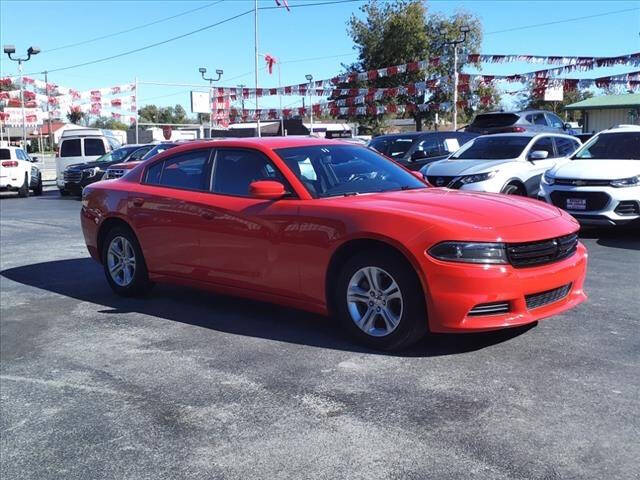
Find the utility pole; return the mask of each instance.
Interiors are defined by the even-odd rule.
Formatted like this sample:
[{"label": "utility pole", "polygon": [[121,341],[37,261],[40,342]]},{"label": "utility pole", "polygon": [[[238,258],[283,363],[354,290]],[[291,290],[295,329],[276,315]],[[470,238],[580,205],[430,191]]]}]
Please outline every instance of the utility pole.
[{"label": "utility pole", "polygon": [[254,0],[254,32],[255,54],[255,106],[257,117],[257,136],[261,137],[260,119],[260,115],[258,113],[259,108],[258,103],[258,97],[257,93],[258,87],[258,55],[259,57],[258,48],[258,0]]},{"label": "utility pole", "polygon": [[312,94],[312,80],[313,78],[311,74],[307,74],[305,77],[309,83],[309,84],[308,90],[310,102],[309,100],[310,106],[310,135],[313,135],[313,108],[311,92]]},{"label": "utility pole", "polygon": [[20,78],[20,96],[22,115],[22,147],[26,149],[26,125],[24,101],[24,84],[22,76],[22,63],[30,60],[31,56],[40,53],[40,48],[31,46],[27,51],[27,57],[13,58],[12,56],[15,52],[15,45],[4,45],[4,51],[8,56],[10,60],[18,62],[18,70]]},{"label": "utility pole", "polygon": [[246,85],[244,84],[239,84],[238,86],[241,90],[241,103],[242,115],[244,115],[245,106],[244,99],[243,89],[244,89]]},{"label": "utility pole", "polygon": [[52,125],[50,108],[49,101],[49,91],[48,76],[48,72],[44,70],[45,82],[45,87],[47,98],[47,114],[48,118],[49,144],[51,150],[53,151],[54,139],[52,129]]},{"label": "utility pole", "polygon": [[209,96],[210,121],[209,138],[212,138],[212,133],[214,117],[214,101],[213,86],[213,82],[219,81],[223,73],[223,69],[216,69],[216,74],[219,76],[215,79],[212,77],[208,78],[204,76],[207,70],[205,67],[200,67],[199,71],[201,74],[202,78],[210,83]]},{"label": "utility pole", "polygon": [[[455,40],[447,41],[443,42],[443,45],[452,45],[454,54],[453,69],[453,130],[457,131],[458,95],[458,45],[465,43],[470,29],[468,25],[462,25],[459,31],[462,35],[462,39],[458,35]],[[447,34],[446,30],[441,30],[440,35],[446,38]]]}]

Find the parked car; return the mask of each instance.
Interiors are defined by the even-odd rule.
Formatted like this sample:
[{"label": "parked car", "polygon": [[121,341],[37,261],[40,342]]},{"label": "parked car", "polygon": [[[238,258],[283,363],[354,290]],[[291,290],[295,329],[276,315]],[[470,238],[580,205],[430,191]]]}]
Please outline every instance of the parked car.
[{"label": "parked car", "polygon": [[76,164],[71,165],[64,171],[63,176],[66,192],[73,195],[80,195],[83,188],[87,185],[102,179],[109,166],[116,164],[139,160],[154,146],[147,144],[134,144],[124,146],[105,154],[92,162]]},{"label": "parked car", "polygon": [[546,172],[541,183],[540,195],[544,200],[568,211],[582,223],[598,225],[618,225],[633,222],[640,223],[640,126],[620,126],[599,133],[580,148],[569,160]]},{"label": "parked car", "polygon": [[538,193],[540,180],[544,172],[574,153],[580,145],[580,141],[571,136],[558,134],[527,132],[523,133],[497,134],[476,137],[447,159],[432,163],[423,168],[421,172],[432,186],[468,190],[501,193],[535,197]]},{"label": "parked car", "polygon": [[410,170],[418,170],[428,163],[445,158],[459,149],[462,145],[478,135],[464,132],[430,131],[428,132],[414,132],[384,135],[376,137],[369,142],[369,146],[398,162]]},{"label": "parked car", "polygon": [[586,299],[583,289],[587,255],[576,234],[580,225],[568,213],[536,200],[478,193],[474,195],[430,187],[406,169],[369,148],[331,140],[303,137],[274,137],[192,142],[172,149],[141,163],[120,179],[92,184],[84,188],[81,215],[82,228],[90,255],[103,264],[107,282],[117,294],[128,296],[146,292],[154,282],[185,284],[224,293],[291,306],[323,314],[334,314],[355,338],[371,347],[390,350],[404,348],[430,332],[483,331],[530,323],[571,308]]},{"label": "parked car", "polygon": [[67,130],[63,132],[61,138],[58,148],[58,153],[56,161],[57,185],[61,195],[67,195],[70,193],[65,189],[64,174],[64,170],[70,165],[95,161],[101,156],[120,147],[120,144],[108,131],[94,128],[82,129]]},{"label": "parked car", "polygon": [[552,112],[541,110],[523,110],[525,111],[507,112],[497,112],[483,113],[476,115],[472,123],[465,127],[465,132],[471,132],[483,135],[489,134],[502,133],[534,132],[538,133],[543,132],[550,132],[571,134],[573,131],[570,123],[566,123],[562,119]]},{"label": "parked car", "polygon": [[22,148],[6,145],[4,141],[0,148],[0,190],[4,190],[17,191],[20,197],[28,197],[31,189],[35,195],[41,195],[43,190],[41,173],[37,166],[33,165],[34,160]]},{"label": "parked car", "polygon": [[178,142],[163,142],[153,146],[143,157],[138,160],[127,162],[119,162],[110,166],[106,171],[103,179],[115,179],[121,177],[129,170],[133,169],[141,161],[149,159],[162,152],[172,148],[178,145]]}]

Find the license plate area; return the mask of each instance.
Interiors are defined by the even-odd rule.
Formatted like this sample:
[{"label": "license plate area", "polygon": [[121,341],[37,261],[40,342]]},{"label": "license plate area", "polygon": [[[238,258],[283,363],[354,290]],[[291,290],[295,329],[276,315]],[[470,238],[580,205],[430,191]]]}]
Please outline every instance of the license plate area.
[{"label": "license plate area", "polygon": [[584,198],[567,198],[566,201],[566,209],[569,210],[586,210],[586,199]]}]

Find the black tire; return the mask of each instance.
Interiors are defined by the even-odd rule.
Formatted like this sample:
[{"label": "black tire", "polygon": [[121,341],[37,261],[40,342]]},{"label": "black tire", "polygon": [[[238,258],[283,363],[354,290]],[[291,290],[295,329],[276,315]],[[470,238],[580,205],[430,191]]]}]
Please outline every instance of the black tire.
[{"label": "black tire", "polygon": [[33,193],[35,196],[39,196],[42,195],[43,191],[42,176],[41,178],[41,174],[38,179],[38,181],[36,185],[33,189]]},{"label": "black tire", "polygon": [[63,189],[59,189],[59,192],[61,196],[69,196],[70,193],[67,190]]},{"label": "black tire", "polygon": [[[387,351],[395,351],[404,349],[420,340],[428,331],[427,309],[421,284],[414,269],[402,255],[391,250],[381,249],[373,249],[358,253],[348,260],[340,272],[334,284],[332,295],[332,310],[344,328],[360,343],[375,349]],[[366,267],[376,267],[387,273],[397,283],[402,297],[402,308],[396,328],[384,336],[375,336],[367,333],[360,328],[352,317],[346,295],[348,291],[350,282],[356,273]],[[373,323],[385,325],[381,314],[377,314]]]},{"label": "black tire", "polygon": [[28,175],[26,172],[23,184],[19,189],[18,192],[18,196],[24,198],[29,196],[29,184]]},{"label": "black tire", "polygon": [[525,195],[527,194],[523,191],[522,187],[517,184],[512,183],[508,183],[510,184],[505,185],[502,190],[501,193],[509,195],[527,196]]},{"label": "black tire", "polygon": [[[146,295],[153,285],[149,279],[146,265],[142,251],[135,235],[129,228],[122,226],[116,226],[108,231],[104,240],[101,255],[105,275],[110,286],[117,294],[126,297]],[[119,237],[121,237],[127,240],[133,249],[135,256],[135,267],[132,279],[127,285],[121,285],[115,282],[109,270],[109,264],[108,253],[111,242]]]}]

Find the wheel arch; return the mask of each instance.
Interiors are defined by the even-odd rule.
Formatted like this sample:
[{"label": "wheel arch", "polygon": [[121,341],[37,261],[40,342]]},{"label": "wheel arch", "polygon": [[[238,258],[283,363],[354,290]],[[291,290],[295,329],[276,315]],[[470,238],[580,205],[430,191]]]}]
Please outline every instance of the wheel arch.
[{"label": "wheel arch", "polygon": [[529,194],[525,183],[521,178],[517,177],[511,177],[506,180],[500,190],[501,193],[505,188],[506,187],[511,184],[516,185],[520,188],[521,188],[525,195],[525,196],[529,196]]},{"label": "wheel arch", "polygon": [[137,236],[134,230],[130,224],[122,218],[117,216],[113,216],[107,218],[101,222],[97,235],[97,249],[100,259],[102,259],[102,254],[103,244],[106,237],[109,231],[117,226],[121,226],[130,230],[137,239]]},{"label": "wheel arch", "polygon": [[334,312],[334,305],[333,290],[330,286],[332,281],[336,279],[344,263],[352,256],[366,250],[374,250],[379,249],[391,251],[399,255],[405,260],[419,280],[426,303],[427,285],[426,280],[420,268],[417,260],[408,249],[398,242],[390,238],[374,235],[350,238],[337,247],[332,254],[328,264],[325,276],[325,294],[327,309],[330,315]]}]

